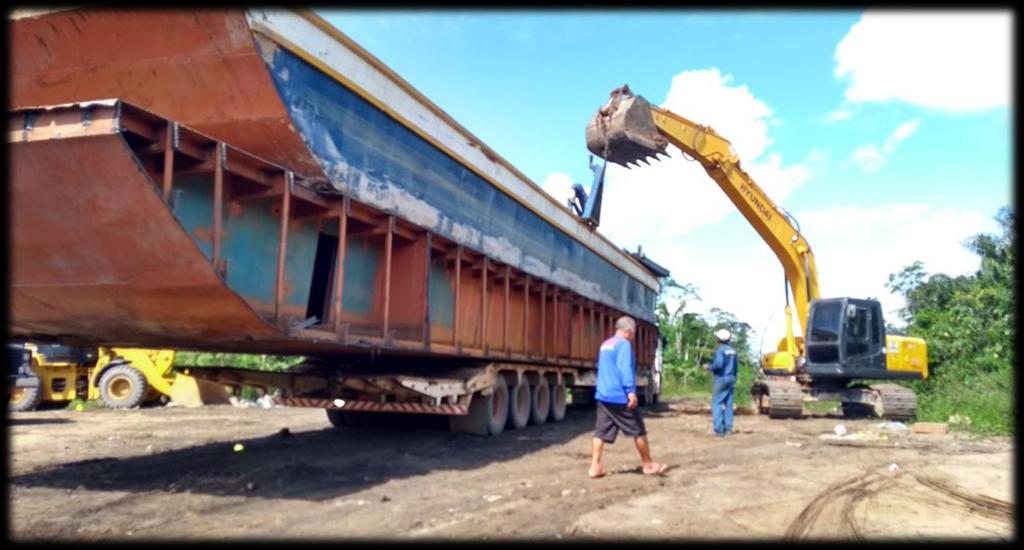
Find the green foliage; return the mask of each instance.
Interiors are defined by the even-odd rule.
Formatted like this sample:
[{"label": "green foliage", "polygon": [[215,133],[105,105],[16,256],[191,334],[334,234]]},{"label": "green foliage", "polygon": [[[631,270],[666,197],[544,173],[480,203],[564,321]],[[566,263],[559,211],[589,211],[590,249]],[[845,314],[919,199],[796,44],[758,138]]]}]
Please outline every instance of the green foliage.
[{"label": "green foliage", "polygon": [[1015,264],[1014,215],[1009,208],[1002,208],[996,216],[1002,231],[1001,235],[979,234],[967,240],[964,245],[980,256],[980,269],[972,275],[952,277],[942,274],[927,274],[920,262],[915,262],[898,273],[890,275],[887,288],[905,297],[906,305],[900,315],[906,323],[905,334],[924,338],[928,345],[928,359],[932,380],[912,383],[919,396],[918,419],[945,422],[953,415],[970,416],[970,429],[978,433],[1007,435],[1013,431],[1012,368],[1014,361],[1014,295],[1013,272]]},{"label": "green foliage", "polygon": [[185,367],[234,367],[268,371],[281,371],[291,366],[302,362],[305,357],[268,355],[221,353],[180,351],[175,354],[174,366]]},{"label": "green foliage", "polygon": [[64,409],[73,411],[97,409],[103,407],[102,402],[98,400],[89,401],[81,399],[75,399],[68,402]]},{"label": "green foliage", "polygon": [[[724,327],[732,333],[731,344],[736,350],[739,357],[739,371],[737,380],[736,403],[743,406],[750,401],[749,389],[754,376],[753,369],[759,361],[751,348],[750,337],[751,325],[739,320],[731,313],[717,308],[711,308],[706,316],[686,311],[687,304],[700,300],[697,288],[691,284],[680,284],[670,278],[662,282],[662,292],[656,309],[659,328],[664,341],[662,395],[669,398],[682,397],[709,399],[714,377],[701,366],[711,361],[717,344],[713,332]],[[670,300],[679,302],[670,312],[668,304]]]},{"label": "green foliage", "polygon": [[[740,367],[749,367],[757,363],[750,345],[750,325],[735,318],[733,314],[717,308],[711,308],[705,317],[693,312],[686,312],[686,306],[692,301],[700,301],[697,288],[690,284],[680,284],[669,278],[662,283],[662,291],[656,310],[660,332],[665,341],[663,356],[665,370],[679,370],[682,377],[688,369],[697,368],[710,361],[717,344],[713,333],[720,328],[727,328],[732,334],[731,344],[740,356]],[[670,299],[678,300],[679,304],[670,313],[668,305]]]},{"label": "green foliage", "polygon": [[[700,368],[685,368],[680,365],[670,365],[666,364],[663,376],[661,392],[663,398],[683,398],[698,399],[709,403],[713,384],[713,375]],[[754,379],[754,370],[750,368],[741,368],[738,373],[734,399],[737,406],[746,406],[750,404],[750,388]]]}]

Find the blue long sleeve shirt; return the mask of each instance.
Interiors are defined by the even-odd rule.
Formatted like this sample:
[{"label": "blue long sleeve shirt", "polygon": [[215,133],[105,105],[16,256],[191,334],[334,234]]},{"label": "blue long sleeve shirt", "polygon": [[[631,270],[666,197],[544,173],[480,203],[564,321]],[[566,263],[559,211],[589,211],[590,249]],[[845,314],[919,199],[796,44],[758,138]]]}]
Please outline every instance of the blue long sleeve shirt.
[{"label": "blue long sleeve shirt", "polygon": [[734,349],[729,344],[721,344],[716,350],[710,369],[716,378],[727,377],[734,377],[737,375],[738,357]]},{"label": "blue long sleeve shirt", "polygon": [[613,336],[602,343],[598,357],[597,385],[594,399],[607,403],[618,404],[628,404],[628,394],[636,392],[635,376],[631,343],[627,340],[618,336]]}]

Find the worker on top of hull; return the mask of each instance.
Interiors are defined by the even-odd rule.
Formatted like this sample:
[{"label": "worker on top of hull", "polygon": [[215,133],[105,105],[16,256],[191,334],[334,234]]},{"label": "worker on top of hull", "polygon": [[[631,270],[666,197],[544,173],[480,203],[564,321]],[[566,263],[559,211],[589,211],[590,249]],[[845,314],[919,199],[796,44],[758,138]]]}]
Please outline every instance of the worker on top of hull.
[{"label": "worker on top of hull", "polygon": [[568,198],[567,203],[575,212],[579,216],[583,215],[587,202],[588,196],[581,183],[573,183],[572,185],[573,197]]}]

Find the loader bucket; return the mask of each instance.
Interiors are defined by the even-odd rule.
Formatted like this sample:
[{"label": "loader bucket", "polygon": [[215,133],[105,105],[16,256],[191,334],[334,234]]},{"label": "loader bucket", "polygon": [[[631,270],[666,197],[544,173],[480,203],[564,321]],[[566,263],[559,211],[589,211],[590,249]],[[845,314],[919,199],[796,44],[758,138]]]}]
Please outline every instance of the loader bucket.
[{"label": "loader bucket", "polygon": [[203,380],[178,372],[175,376],[170,395],[171,401],[177,405],[191,408],[200,407],[204,405],[225,404],[229,403],[227,392],[224,386],[214,382]]},{"label": "loader bucket", "polygon": [[607,160],[624,166],[642,160],[646,163],[648,158],[657,158],[658,154],[664,154],[668,142],[659,132],[654,122],[650,105],[643,97],[632,95],[627,85],[612,91],[610,99],[606,105],[599,109],[586,128],[587,147],[594,154]]}]

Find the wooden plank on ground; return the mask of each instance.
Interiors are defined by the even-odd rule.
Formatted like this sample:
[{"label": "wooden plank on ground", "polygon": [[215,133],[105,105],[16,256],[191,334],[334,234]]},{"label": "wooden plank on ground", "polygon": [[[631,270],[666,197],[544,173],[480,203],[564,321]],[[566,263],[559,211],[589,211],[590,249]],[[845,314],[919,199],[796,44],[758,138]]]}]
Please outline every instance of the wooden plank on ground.
[{"label": "wooden plank on ground", "polygon": [[916,422],[913,426],[913,431],[916,433],[945,434],[949,432],[948,424],[944,423],[922,422]]}]

